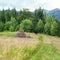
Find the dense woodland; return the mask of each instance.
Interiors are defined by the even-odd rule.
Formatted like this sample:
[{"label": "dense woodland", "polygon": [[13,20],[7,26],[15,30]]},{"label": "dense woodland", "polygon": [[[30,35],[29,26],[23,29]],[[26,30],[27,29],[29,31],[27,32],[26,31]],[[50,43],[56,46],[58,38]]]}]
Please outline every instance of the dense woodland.
[{"label": "dense woodland", "polygon": [[55,18],[55,17],[51,15],[47,15],[44,11],[44,10],[40,8],[35,10],[36,11],[32,12],[27,9],[25,9],[18,11],[14,8],[14,9],[9,10],[11,9],[4,10],[4,8],[1,12],[0,10],[0,32],[7,31],[17,31],[21,28],[22,29],[26,32],[31,32],[38,33],[42,33],[51,35],[56,36],[54,35],[59,36],[60,36],[60,21]]}]

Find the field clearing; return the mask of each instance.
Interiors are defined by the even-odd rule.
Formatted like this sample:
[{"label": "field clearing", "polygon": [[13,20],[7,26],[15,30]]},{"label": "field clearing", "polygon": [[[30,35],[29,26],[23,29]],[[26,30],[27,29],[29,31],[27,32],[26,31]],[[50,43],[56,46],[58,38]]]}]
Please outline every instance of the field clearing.
[{"label": "field clearing", "polygon": [[60,49],[60,38],[58,37],[46,36],[44,36],[44,42],[49,43],[50,42],[54,44],[55,44],[56,47]]},{"label": "field clearing", "polygon": [[38,36],[36,34],[32,33],[26,33],[27,37],[28,38],[22,38],[16,37],[16,32],[1,32],[0,35],[0,60],[60,60],[60,38],[58,37],[54,37],[42,34],[39,35],[42,35],[44,40],[43,39],[43,43],[42,44],[40,40],[38,40]]},{"label": "field clearing", "polygon": [[[7,42],[12,42],[13,40],[13,42],[18,41],[22,42],[23,41],[27,42],[25,41],[29,42],[33,42],[32,41],[34,42],[35,39],[35,41],[39,41],[38,38],[37,34],[33,33],[26,33],[27,37],[28,38],[20,38],[16,37],[17,32],[1,32],[0,35],[0,39],[1,43],[2,41],[5,42],[7,39]],[[39,34],[44,37],[43,38],[44,43],[53,43],[59,50],[60,48],[60,37],[55,36],[51,36],[44,34]],[[5,40],[5,41],[4,41],[4,40]]]},{"label": "field clearing", "polygon": [[[39,43],[37,40],[34,40],[26,38],[13,38],[9,37],[7,38],[3,37],[2,39],[0,36],[0,60],[2,59],[5,60],[13,60],[11,59],[16,60],[23,60],[29,58],[27,57],[31,57],[28,55],[32,53],[30,52],[33,52],[36,47]],[[27,56],[24,55],[26,54]],[[25,51],[26,49],[26,52]]]},{"label": "field clearing", "polygon": [[[44,43],[53,43],[59,50],[60,48],[60,37],[55,36],[51,36],[44,34],[39,34],[44,37],[43,38]],[[36,34],[32,33],[28,33],[28,36],[29,34],[32,38],[37,39],[38,37]]]},{"label": "field clearing", "polygon": [[[32,39],[26,38],[18,38],[12,37],[14,38],[10,37],[6,38],[7,37],[3,37],[1,38],[0,36],[0,44],[5,44],[6,46],[11,45],[16,45],[22,48],[25,46],[29,46],[33,48],[34,46],[35,44],[36,46],[39,42],[40,41]],[[33,47],[31,46],[33,45]]]}]

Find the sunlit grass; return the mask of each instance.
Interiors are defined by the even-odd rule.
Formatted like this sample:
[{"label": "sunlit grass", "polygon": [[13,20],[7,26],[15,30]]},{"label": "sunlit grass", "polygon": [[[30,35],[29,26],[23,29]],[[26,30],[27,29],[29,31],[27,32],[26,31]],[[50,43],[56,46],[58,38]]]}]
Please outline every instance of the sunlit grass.
[{"label": "sunlit grass", "polygon": [[[1,37],[1,40],[3,37],[6,37],[6,40],[5,39],[0,41],[0,60],[60,60],[60,50],[55,47],[55,45],[53,43],[44,43],[43,41],[45,40],[43,40],[45,36],[45,35],[42,34],[26,33],[26,34],[29,38],[18,38],[18,37],[16,38],[14,37],[16,35],[16,32],[2,32],[0,33],[0,36],[3,36],[3,37]],[[11,38],[8,38],[11,37]],[[51,37],[51,36],[50,37]],[[13,38],[12,38],[13,37]],[[36,39],[35,38],[36,38]],[[10,40],[11,39],[11,40]],[[41,41],[42,41],[42,42]],[[42,43],[43,42],[43,43]]]},{"label": "sunlit grass", "polygon": [[7,37],[11,37],[16,36],[16,33],[18,32],[12,32],[6,31],[4,32],[0,32],[0,36]]},{"label": "sunlit grass", "polygon": [[[19,46],[12,44],[14,45],[10,45],[10,47],[2,45],[0,45],[0,60],[48,60],[46,59],[51,60],[60,60],[60,50],[56,49],[56,47],[52,44],[42,43],[44,44],[39,44],[35,45],[35,48],[29,47],[30,46],[25,46],[21,48]],[[6,50],[6,51],[3,50],[7,49]],[[32,46],[33,46],[33,45],[32,44]]]},{"label": "sunlit grass", "polygon": [[30,60],[60,60],[60,50],[56,49],[57,48],[52,45],[54,44],[41,44],[38,50],[37,51],[34,56],[32,56]]}]

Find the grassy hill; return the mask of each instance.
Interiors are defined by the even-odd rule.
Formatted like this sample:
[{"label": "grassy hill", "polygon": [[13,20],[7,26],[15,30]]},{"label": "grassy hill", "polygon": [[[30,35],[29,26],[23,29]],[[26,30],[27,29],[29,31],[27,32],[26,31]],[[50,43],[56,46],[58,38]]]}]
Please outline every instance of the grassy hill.
[{"label": "grassy hill", "polygon": [[[60,46],[59,48],[60,44],[60,38],[55,36],[54,38],[54,36],[50,36],[42,34],[27,33],[26,32],[27,38],[23,38],[15,37],[16,36],[16,32],[1,32],[0,35],[0,60],[60,60]],[[43,40],[44,41],[41,40],[42,38]]]}]

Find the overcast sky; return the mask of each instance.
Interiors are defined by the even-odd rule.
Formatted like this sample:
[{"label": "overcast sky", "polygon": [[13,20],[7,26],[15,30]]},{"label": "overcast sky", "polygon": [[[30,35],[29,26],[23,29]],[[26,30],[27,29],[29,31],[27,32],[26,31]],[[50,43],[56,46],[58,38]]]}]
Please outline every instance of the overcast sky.
[{"label": "overcast sky", "polygon": [[60,0],[0,0],[0,9],[4,9],[3,8],[5,9],[10,8],[10,9],[14,8],[18,9],[27,8],[33,11],[35,9],[40,7],[44,9],[51,10],[56,8],[60,8]]}]

